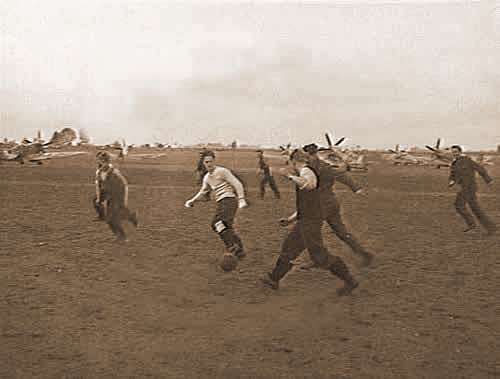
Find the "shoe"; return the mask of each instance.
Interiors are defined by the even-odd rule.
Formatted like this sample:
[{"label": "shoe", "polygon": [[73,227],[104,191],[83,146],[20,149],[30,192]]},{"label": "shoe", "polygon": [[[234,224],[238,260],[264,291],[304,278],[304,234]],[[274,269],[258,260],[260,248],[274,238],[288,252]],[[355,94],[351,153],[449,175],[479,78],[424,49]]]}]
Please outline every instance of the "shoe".
[{"label": "shoe", "polygon": [[229,252],[239,259],[241,259],[245,257],[246,255],[246,253],[241,246],[240,246],[236,244],[229,248]]},{"label": "shoe", "polygon": [[237,258],[241,260],[241,259],[245,258],[247,254],[246,253],[242,248],[240,248],[236,251],[235,255]]},{"label": "shoe", "polygon": [[337,291],[337,295],[340,296],[346,296],[351,294],[353,290],[359,286],[359,282],[358,282],[355,280],[354,280],[350,282],[344,282],[344,286],[338,289]]},{"label": "shoe", "polygon": [[308,262],[298,267],[302,270],[310,270],[314,268],[319,267],[315,262]]},{"label": "shoe", "polygon": [[131,216],[130,221],[137,229],[138,225],[138,222],[137,213],[135,212],[134,211],[132,215]]},{"label": "shoe", "polygon": [[476,225],[470,225],[466,227],[463,231],[465,233],[469,232],[475,229],[476,227]]},{"label": "shoe", "polygon": [[279,289],[279,282],[273,280],[271,276],[271,274],[267,273],[261,279],[262,282],[267,286],[275,290]]}]

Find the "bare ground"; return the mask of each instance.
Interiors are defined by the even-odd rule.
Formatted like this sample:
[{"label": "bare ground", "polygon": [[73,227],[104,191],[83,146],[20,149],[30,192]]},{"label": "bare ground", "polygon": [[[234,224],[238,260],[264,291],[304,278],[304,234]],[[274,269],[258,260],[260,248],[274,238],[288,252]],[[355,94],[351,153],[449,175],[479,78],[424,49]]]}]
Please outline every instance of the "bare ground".
[{"label": "bare ground", "polygon": [[[378,256],[371,267],[360,269],[358,259],[324,227],[324,236],[331,251],[344,257],[362,284],[351,297],[337,298],[335,291],[340,282],[324,270],[294,270],[284,280],[279,291],[263,288],[258,279],[273,266],[286,231],[277,225],[277,219],[293,211],[294,193],[287,183],[280,181],[284,199],[276,203],[269,194],[263,202],[256,199],[255,159],[252,153],[220,153],[221,163],[240,172],[249,184],[251,207],[238,213],[236,228],[247,246],[248,256],[233,273],[223,273],[217,265],[223,247],[209,227],[214,205],[206,202],[188,210],[182,204],[197,190],[193,175],[196,152],[172,152],[161,160],[125,163],[120,166],[131,183],[130,205],[139,212],[141,224],[136,232],[128,226],[131,236],[128,245],[115,244],[106,225],[92,221],[93,169],[92,156],[51,162],[39,167],[0,165],[0,295],[0,377],[5,378],[168,378],[500,378],[500,236],[487,237],[482,231],[462,234],[463,225],[453,209],[453,193],[446,188],[447,170],[413,167],[393,167],[380,161],[365,175],[356,175],[368,188],[368,197],[358,197],[338,185],[345,218],[355,234]],[[499,224],[500,220],[500,187],[497,182],[492,188],[480,187],[480,203]],[[489,169],[494,177],[500,174],[498,166]]]}]

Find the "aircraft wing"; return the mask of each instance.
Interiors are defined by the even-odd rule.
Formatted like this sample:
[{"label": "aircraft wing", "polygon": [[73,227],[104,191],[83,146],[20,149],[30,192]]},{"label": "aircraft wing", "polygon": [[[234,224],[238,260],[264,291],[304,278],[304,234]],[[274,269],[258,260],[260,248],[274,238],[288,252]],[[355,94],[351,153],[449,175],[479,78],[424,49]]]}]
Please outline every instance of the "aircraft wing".
[{"label": "aircraft wing", "polygon": [[275,159],[279,160],[284,161],[288,160],[288,155],[281,153],[264,153],[263,156],[264,158],[269,159]]},{"label": "aircraft wing", "polygon": [[30,156],[27,158],[31,161],[38,161],[51,159],[66,158],[84,154],[88,154],[88,152],[48,152],[44,153]]},{"label": "aircraft wing", "polygon": [[156,159],[168,155],[165,153],[159,153],[157,154],[130,154],[126,156],[126,159]]},{"label": "aircraft wing", "polygon": [[5,161],[15,160],[17,157],[18,159],[18,154],[9,153],[6,151],[1,151],[0,154],[0,160],[7,160]]}]

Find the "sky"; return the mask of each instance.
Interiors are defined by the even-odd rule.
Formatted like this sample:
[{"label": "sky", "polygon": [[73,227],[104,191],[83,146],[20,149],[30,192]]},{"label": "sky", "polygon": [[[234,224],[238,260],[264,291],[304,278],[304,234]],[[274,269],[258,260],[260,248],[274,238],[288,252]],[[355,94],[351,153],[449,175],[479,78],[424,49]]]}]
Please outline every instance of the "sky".
[{"label": "sky", "polygon": [[270,145],[316,142],[324,144],[323,134],[328,131],[336,138],[347,136],[347,144],[373,148],[387,148],[399,144],[424,146],[441,137],[446,145],[457,143],[471,149],[495,148],[500,142],[500,0],[468,1],[423,1],[371,0],[316,2],[238,1],[173,2],[156,0],[44,1],[3,0],[0,5],[0,136],[18,139],[33,136],[39,128],[48,139],[55,129],[66,127],[85,128],[94,143],[108,143],[120,138],[135,144],[158,142],[187,144],[213,142]]}]

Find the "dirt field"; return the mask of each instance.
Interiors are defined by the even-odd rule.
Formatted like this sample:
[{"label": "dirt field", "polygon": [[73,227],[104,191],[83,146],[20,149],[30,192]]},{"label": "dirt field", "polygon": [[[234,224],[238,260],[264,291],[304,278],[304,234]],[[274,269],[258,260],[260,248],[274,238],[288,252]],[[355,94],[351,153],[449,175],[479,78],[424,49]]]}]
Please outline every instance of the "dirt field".
[{"label": "dirt field", "polygon": [[[277,220],[293,211],[294,195],[289,183],[278,181],[284,197],[276,203],[269,192],[264,202],[257,199],[254,153],[220,152],[219,163],[236,169],[248,182],[252,207],[239,211],[236,225],[249,253],[235,272],[223,273],[217,264],[224,247],[209,227],[215,203],[199,203],[192,209],[183,208],[184,201],[197,191],[193,173],[197,152],[172,152],[158,160],[129,162],[118,164],[130,182],[130,206],[139,211],[140,225],[136,232],[132,228],[128,245],[115,244],[107,226],[93,221],[93,155],[49,162],[41,166],[0,165],[0,337],[0,378],[353,378],[500,378],[500,236],[488,237],[482,232],[462,233],[463,225],[453,208],[454,193],[446,187],[448,170],[416,167],[394,167],[382,161],[375,163],[367,174],[355,174],[367,186],[368,196],[359,198],[337,183],[345,218],[356,235],[378,256],[371,267],[360,269],[358,259],[325,228],[324,233],[329,249],[345,258],[362,285],[351,297],[337,298],[335,291],[341,282],[324,270],[294,270],[284,279],[278,292],[263,287],[258,279],[273,266],[286,231],[278,226]],[[496,222],[500,224],[500,179],[490,188],[480,184],[480,203]],[[500,178],[499,163],[488,169],[493,177]]]}]

